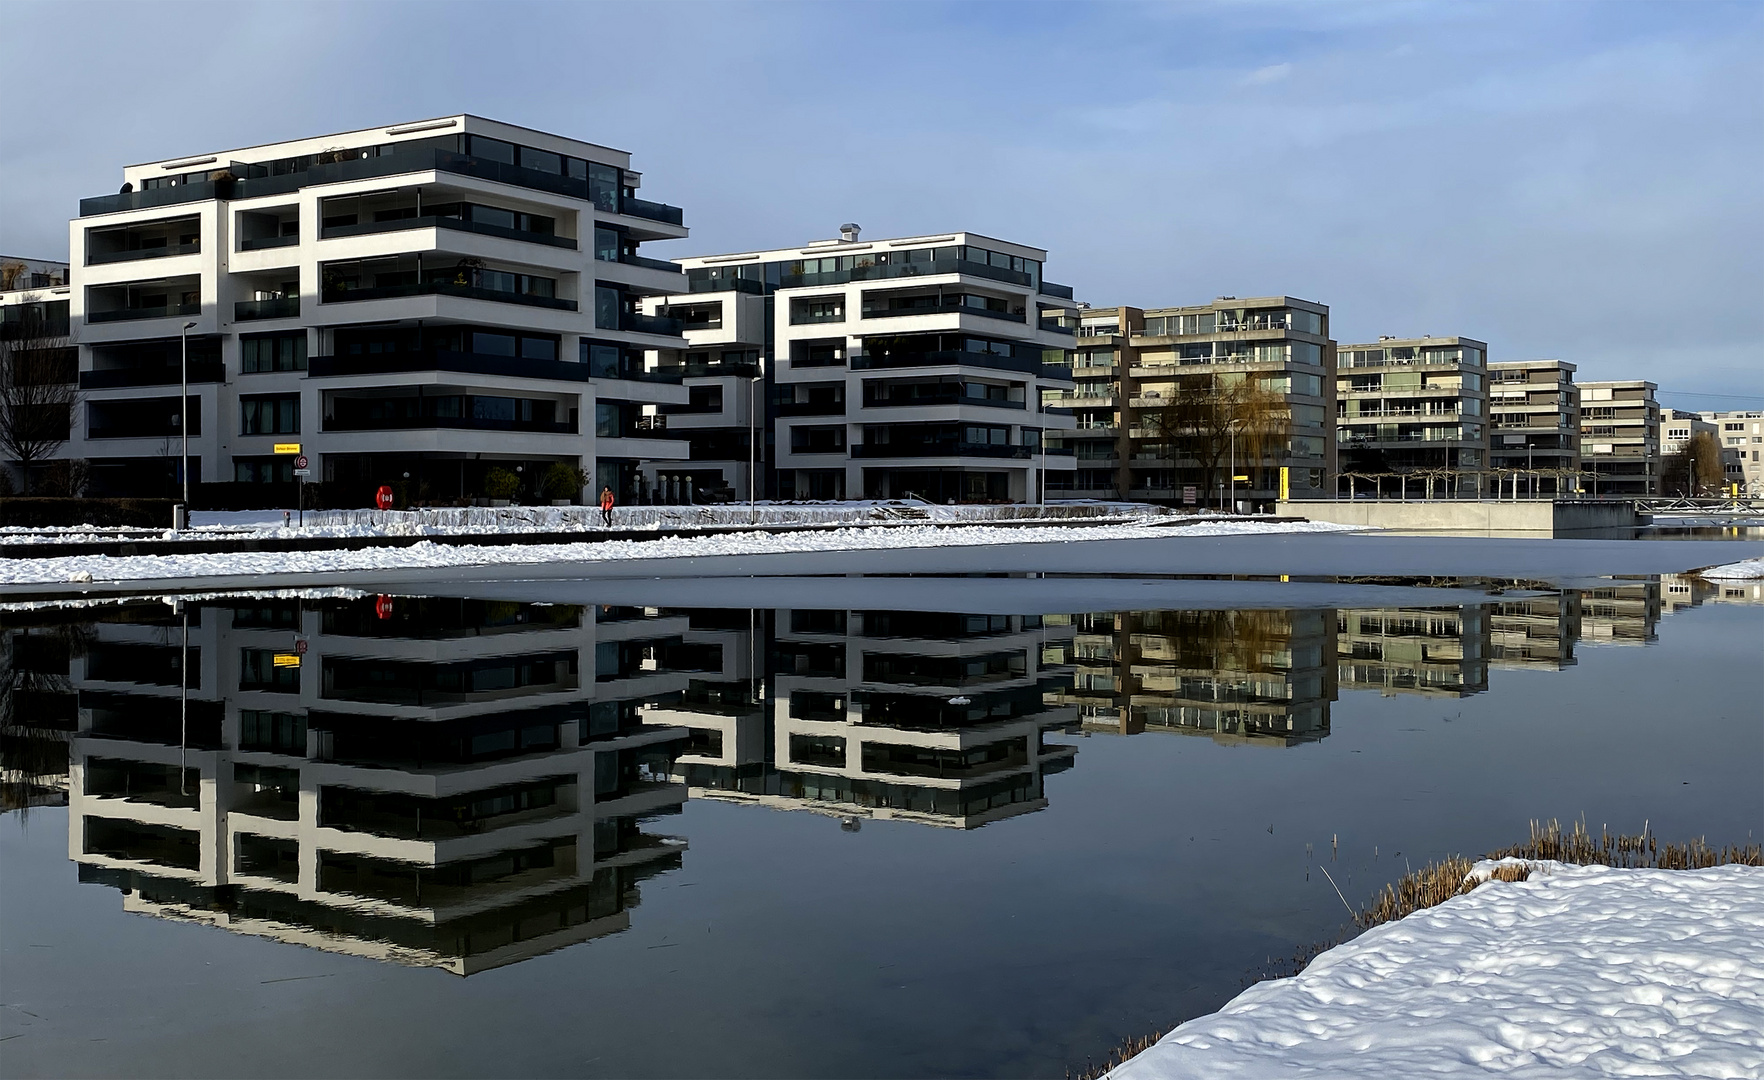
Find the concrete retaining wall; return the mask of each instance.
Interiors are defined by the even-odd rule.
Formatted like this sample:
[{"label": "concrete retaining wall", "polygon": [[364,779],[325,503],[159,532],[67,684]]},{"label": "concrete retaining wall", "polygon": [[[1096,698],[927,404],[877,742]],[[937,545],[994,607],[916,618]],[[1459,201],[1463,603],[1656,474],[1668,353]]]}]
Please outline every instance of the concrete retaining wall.
[{"label": "concrete retaining wall", "polygon": [[1276,513],[1303,517],[1309,520],[1410,532],[1446,532],[1462,534],[1530,536],[1627,536],[1630,529],[1647,522],[1628,500],[1520,501],[1479,500],[1320,500],[1278,502]]}]

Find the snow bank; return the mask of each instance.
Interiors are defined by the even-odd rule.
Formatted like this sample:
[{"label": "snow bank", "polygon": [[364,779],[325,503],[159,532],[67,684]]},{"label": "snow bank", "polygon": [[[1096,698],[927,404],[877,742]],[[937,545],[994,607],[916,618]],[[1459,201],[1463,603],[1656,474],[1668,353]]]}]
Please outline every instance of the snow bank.
[{"label": "snow bank", "polygon": [[113,557],[93,555],[0,560],[0,585],[191,578],[226,575],[303,573],[508,564],[599,563],[616,560],[1037,543],[1066,543],[1103,540],[1357,531],[1351,527],[1320,523],[1237,520],[1199,523],[1178,528],[1151,525],[1053,526],[1012,528],[909,526],[850,528],[822,532],[744,533],[648,540],[503,545],[441,545],[423,541],[407,547],[273,553],[231,553]]},{"label": "snow bank", "polygon": [[1701,577],[1712,580],[1754,580],[1764,578],[1764,559],[1752,559],[1706,569],[1699,572]]},{"label": "snow bank", "polygon": [[[1296,977],[1256,985],[1215,1013],[1183,1024],[1151,1048],[1109,1073],[1116,1080],[1171,1080],[1177,1078],[1405,1077],[1506,1075],[1564,1077],[1764,1077],[1764,868],[1731,865],[1693,872],[1534,864],[1531,879],[1513,884],[1491,881],[1464,896],[1385,925],[1322,954]],[[1485,880],[1494,864],[1478,864]]]}]

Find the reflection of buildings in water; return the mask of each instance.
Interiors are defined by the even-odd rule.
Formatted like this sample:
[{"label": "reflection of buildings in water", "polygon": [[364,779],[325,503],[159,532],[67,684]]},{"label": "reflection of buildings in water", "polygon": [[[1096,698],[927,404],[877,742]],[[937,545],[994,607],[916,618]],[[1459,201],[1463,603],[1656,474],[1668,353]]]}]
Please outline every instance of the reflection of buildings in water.
[{"label": "reflection of buildings in water", "polygon": [[[469,974],[625,928],[641,879],[679,864],[684,843],[643,831],[645,821],[679,810],[687,792],[668,775],[686,732],[647,722],[646,707],[683,691],[690,677],[670,666],[707,661],[685,637],[686,620],[565,606],[408,598],[343,601],[256,601],[188,608],[188,625],[161,606],[154,617],[99,624],[83,659],[72,661],[71,681],[79,690],[78,735],[73,739],[69,846],[82,878],[119,887],[128,908],[347,953]],[[185,702],[181,674],[186,654],[190,676]],[[297,641],[310,647],[294,667]]]},{"label": "reflection of buildings in water", "polygon": [[1329,730],[1330,704],[1336,697],[1334,612],[1317,610],[1238,610],[1234,611],[1144,611],[1074,616],[1070,653],[1074,671],[1071,688],[1049,698],[1075,707],[1085,731],[1127,734],[1152,731],[1204,734],[1219,742],[1289,746],[1326,737]]},{"label": "reflection of buildings in water", "polygon": [[1478,604],[1446,609],[1403,608],[1337,611],[1339,685],[1342,689],[1377,690],[1384,694],[1407,693],[1435,696],[1465,697],[1486,690],[1490,627],[1487,608]]},{"label": "reflection of buildings in water", "polygon": [[1710,580],[1694,575],[1661,575],[1662,608],[1663,614],[1670,614],[1687,607],[1699,606],[1705,603],[1764,604],[1764,580],[1736,580],[1732,581]]},{"label": "reflection of buildings in water", "polygon": [[70,739],[77,726],[77,694],[69,677],[72,658],[83,654],[88,630],[84,623],[52,621],[44,625],[0,629],[0,811],[43,806],[64,806],[67,802]]},{"label": "reflection of buildings in water", "polygon": [[1486,605],[1489,634],[1488,664],[1491,668],[1560,670],[1575,665],[1574,645],[1582,635],[1582,596],[1578,591],[1564,590],[1559,593],[1505,600]]},{"label": "reflection of buildings in water", "polygon": [[1635,581],[1582,590],[1582,638],[1586,643],[1596,645],[1627,645],[1644,644],[1655,640],[1658,621],[1663,611],[1662,584],[1658,581]]},{"label": "reflection of buildings in water", "polygon": [[690,784],[693,796],[820,812],[843,817],[891,818],[968,829],[1044,807],[1043,778],[1072,764],[1074,748],[1046,741],[1047,731],[1071,727],[1072,713],[1043,701],[1064,679],[1064,671],[1043,661],[1046,642],[1070,636],[1068,629],[1044,627],[1038,616],[786,609],[759,613],[767,639],[765,683],[751,692],[735,687],[705,688],[668,721],[692,728],[691,749],[678,760],[679,775]]}]

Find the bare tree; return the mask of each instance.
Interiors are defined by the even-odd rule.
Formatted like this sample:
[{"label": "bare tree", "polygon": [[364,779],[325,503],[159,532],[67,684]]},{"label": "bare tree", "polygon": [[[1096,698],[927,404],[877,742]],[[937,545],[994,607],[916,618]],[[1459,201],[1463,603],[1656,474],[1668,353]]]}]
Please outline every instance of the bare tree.
[{"label": "bare tree", "polygon": [[71,343],[66,326],[53,317],[47,304],[26,296],[25,301],[9,310],[0,327],[0,451],[19,466],[25,492],[31,492],[33,466],[51,457],[70,437],[79,399],[77,350]]},{"label": "bare tree", "polygon": [[1178,377],[1172,399],[1146,413],[1146,426],[1163,440],[1170,460],[1191,459],[1201,468],[1209,493],[1224,487],[1219,468],[1234,454],[1239,464],[1254,465],[1284,450],[1290,432],[1291,416],[1284,395],[1265,386],[1254,372],[1239,374],[1207,373]]},{"label": "bare tree", "polygon": [[1670,494],[1697,496],[1720,491],[1724,478],[1720,444],[1716,437],[1707,431],[1697,431],[1678,451],[1666,458],[1662,465],[1664,490]]}]

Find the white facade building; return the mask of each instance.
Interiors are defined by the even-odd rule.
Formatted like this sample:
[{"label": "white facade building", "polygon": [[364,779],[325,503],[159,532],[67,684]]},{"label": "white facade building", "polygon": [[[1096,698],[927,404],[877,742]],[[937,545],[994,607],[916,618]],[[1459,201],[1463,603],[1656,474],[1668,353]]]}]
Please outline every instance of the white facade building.
[{"label": "white facade building", "polygon": [[[763,463],[770,482],[755,485],[761,494],[781,498],[922,498],[934,501],[1034,501],[1042,497],[1043,471],[1073,469],[1070,453],[1043,449],[1042,433],[1072,429],[1070,414],[1042,409],[1042,390],[1070,390],[1071,331],[1046,314],[1065,306],[1071,290],[1042,280],[1046,251],[965,232],[861,242],[857,226],[845,226],[841,238],[785,249],[683,259],[690,284],[687,294],[645,302],[647,310],[682,320],[688,343],[682,368],[694,398],[683,411],[670,407],[669,429],[695,432],[691,470],[695,488],[727,487],[745,495],[747,455]],[[747,445],[748,423],[765,434],[769,454]],[[763,400],[747,399],[762,384]]]},{"label": "white facade building", "polygon": [[628,498],[643,461],[685,457],[686,445],[654,439],[644,416],[687,397],[677,378],[646,370],[645,354],[679,347],[678,325],[639,313],[640,297],[678,292],[685,282],[677,265],[639,256],[640,243],[686,237],[679,209],[637,198],[638,177],[624,152],[466,115],[129,166],[118,195],[83,200],[71,228],[71,312],[87,412],[66,454],[89,459],[97,493],[163,491],[177,475],[180,349],[188,330],[192,479],[274,485],[291,480],[292,458],[274,453],[276,444],[302,443],[316,479],[339,485],[333,497],[353,502],[390,483],[412,502],[481,498],[491,469],[515,473],[523,500],[579,493],[545,489],[544,473],[555,462],[574,466]]},{"label": "white facade building", "polygon": [[1738,485],[1741,493],[1752,496],[1764,495],[1764,411],[1751,410],[1747,411],[1713,411],[1700,413],[1701,418],[1719,429],[1716,434],[1721,443],[1725,480],[1730,485]]}]

